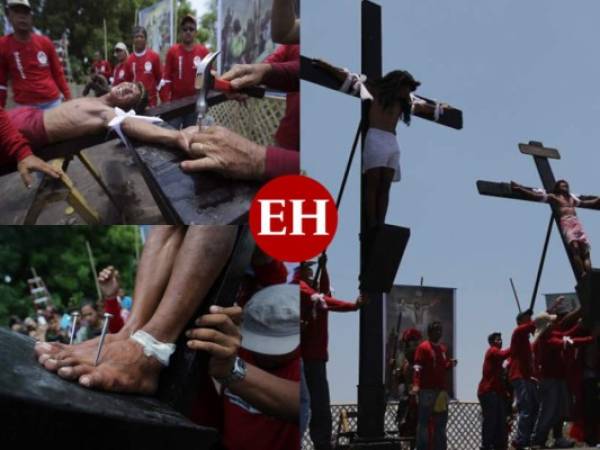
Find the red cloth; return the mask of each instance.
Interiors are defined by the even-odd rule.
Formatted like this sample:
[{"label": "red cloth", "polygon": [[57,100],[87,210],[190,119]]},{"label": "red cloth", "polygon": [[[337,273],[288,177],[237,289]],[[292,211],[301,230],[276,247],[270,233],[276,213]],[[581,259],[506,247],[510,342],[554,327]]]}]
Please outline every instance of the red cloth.
[{"label": "red cloth", "polygon": [[102,75],[108,80],[111,75],[112,70],[109,62],[105,60],[102,60],[95,62],[92,64],[92,68],[95,73],[98,74]]},{"label": "red cloth", "polygon": [[271,70],[264,76],[263,83],[270,88],[285,92],[299,92],[300,86],[300,62],[299,58],[290,61],[275,63],[271,63]]},{"label": "red cloth", "polygon": [[[275,135],[275,140],[279,146],[287,149],[296,150],[300,148],[300,92],[289,92],[286,97],[286,111],[284,116],[281,120]],[[265,63],[274,63],[295,61],[299,60],[300,54],[300,45],[280,45],[272,54],[265,59]]]},{"label": "red cloth", "polygon": [[33,150],[39,149],[43,147],[48,143],[48,139],[44,124],[44,111],[33,107],[20,107],[7,111],[8,116],[14,128],[16,128],[27,140]]},{"label": "red cloth", "polygon": [[[226,390],[223,394],[223,407],[224,413],[222,435],[222,443],[225,450],[287,450],[300,448],[300,432],[298,424],[271,417],[263,414],[240,398]],[[300,382],[300,356],[284,366],[268,372],[278,377],[297,382]],[[251,353],[242,349],[238,355],[248,363],[256,366]]]},{"label": "red cloth", "polygon": [[531,346],[529,340],[529,335],[535,331],[535,325],[533,321],[529,321],[516,327],[512,334],[510,348],[511,358],[509,368],[509,381],[513,381],[519,379],[530,379],[533,373],[533,360]]},{"label": "red cloth", "polygon": [[27,140],[23,137],[12,123],[8,114],[0,107],[0,143],[2,144],[0,147],[0,166],[17,163],[28,156],[32,155],[32,151]]},{"label": "red cloth", "polygon": [[121,316],[121,307],[116,296],[111,298],[105,299],[104,304],[104,308],[105,312],[113,315],[109,323],[109,333],[117,333],[123,328],[124,324],[123,320]]},{"label": "red cloth", "polygon": [[202,44],[195,44],[191,50],[186,50],[183,44],[176,44],[171,47],[167,53],[162,78],[166,83],[162,88],[160,92],[160,97],[163,102],[167,102],[196,94],[194,86],[196,67],[209,52]]},{"label": "red cloth", "polygon": [[421,389],[430,389],[443,390],[447,389],[447,371],[454,366],[447,356],[447,349],[445,345],[441,344],[435,344],[428,340],[424,340],[417,348],[415,354],[415,358],[413,384]]},{"label": "red cloth", "polygon": [[270,179],[284,175],[299,174],[300,170],[300,153],[295,150],[289,150],[272,146],[268,146],[266,153],[265,178]]},{"label": "red cloth", "polygon": [[[358,310],[356,304],[336,299],[326,294],[323,299],[326,304],[316,303],[311,300],[311,295],[320,293],[303,281],[299,281],[300,288],[301,308],[301,347],[302,359],[307,360],[328,361],[328,311],[346,312]],[[324,269],[321,281],[321,286],[320,290],[329,293],[329,280]]]},{"label": "red cloth", "polygon": [[482,373],[482,378],[479,384],[478,391],[478,396],[490,392],[496,392],[501,395],[505,395],[505,388],[502,379],[502,368],[503,362],[510,354],[510,349],[505,349],[503,350],[494,346],[490,346],[485,355]]},{"label": "red cloth", "polygon": [[119,64],[114,68],[113,73],[113,77],[112,86],[115,86],[125,81],[129,78],[132,79],[132,75],[128,75],[128,72],[130,69],[126,62],[124,62]]},{"label": "red cloth", "polygon": [[18,42],[12,34],[0,38],[0,106],[4,107],[6,103],[7,85],[8,79],[11,78],[15,102],[25,105],[32,105],[57,100],[62,92],[66,101],[72,97],[64,75],[62,66],[52,42],[45,36],[33,34],[28,42]]},{"label": "red cloth", "polygon": [[148,48],[140,54],[132,53],[127,60],[128,69],[126,75],[126,81],[138,81],[142,83],[147,91],[149,100],[148,107],[156,106],[158,102],[157,93],[157,88],[162,75],[161,70],[161,66],[159,54]]}]

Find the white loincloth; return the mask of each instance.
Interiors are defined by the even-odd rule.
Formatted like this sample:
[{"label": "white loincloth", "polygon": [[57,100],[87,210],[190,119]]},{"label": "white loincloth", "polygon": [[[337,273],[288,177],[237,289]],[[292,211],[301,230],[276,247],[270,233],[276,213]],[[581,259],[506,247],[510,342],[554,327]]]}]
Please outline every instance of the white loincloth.
[{"label": "white loincloth", "polygon": [[375,128],[369,128],[365,140],[363,156],[363,173],[370,169],[382,167],[391,168],[395,170],[393,181],[396,182],[400,180],[401,176],[399,161],[400,157],[400,149],[397,141],[396,134]]}]

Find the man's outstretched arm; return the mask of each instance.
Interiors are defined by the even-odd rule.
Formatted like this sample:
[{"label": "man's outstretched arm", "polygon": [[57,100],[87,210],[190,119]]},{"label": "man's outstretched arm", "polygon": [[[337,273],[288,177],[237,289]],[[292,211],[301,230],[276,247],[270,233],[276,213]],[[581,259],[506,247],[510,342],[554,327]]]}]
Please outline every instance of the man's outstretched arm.
[{"label": "man's outstretched arm", "polygon": [[511,180],[510,184],[511,188],[514,192],[520,193],[529,199],[534,201],[549,202],[556,200],[553,194],[549,194],[535,191],[534,190],[521,185]]}]

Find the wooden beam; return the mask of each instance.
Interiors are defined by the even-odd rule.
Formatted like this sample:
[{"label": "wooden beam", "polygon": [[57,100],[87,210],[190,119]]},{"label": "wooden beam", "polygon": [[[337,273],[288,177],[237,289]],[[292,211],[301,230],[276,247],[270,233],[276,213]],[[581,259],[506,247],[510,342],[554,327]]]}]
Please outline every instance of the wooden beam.
[{"label": "wooden beam", "polygon": [[533,156],[537,156],[542,157],[554,159],[560,159],[560,154],[558,150],[553,148],[548,148],[541,146],[536,145],[535,141],[530,141],[530,144],[524,144],[522,143],[518,144],[519,149],[521,153]]}]

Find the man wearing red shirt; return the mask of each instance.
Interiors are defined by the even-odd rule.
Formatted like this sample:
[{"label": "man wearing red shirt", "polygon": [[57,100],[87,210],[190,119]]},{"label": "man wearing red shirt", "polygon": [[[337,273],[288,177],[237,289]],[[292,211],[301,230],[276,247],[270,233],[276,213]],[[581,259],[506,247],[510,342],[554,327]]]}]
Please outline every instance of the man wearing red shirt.
[{"label": "man wearing red shirt", "polygon": [[533,357],[529,337],[535,330],[535,324],[531,319],[533,311],[527,310],[518,314],[516,319],[517,325],[512,335],[510,349],[509,380],[513,388],[516,400],[517,414],[517,433],[513,443],[514,449],[521,449],[529,446],[532,432],[537,413],[537,400],[536,385],[532,379],[533,369]]},{"label": "man wearing red shirt", "polygon": [[104,76],[108,80],[111,74],[111,67],[109,62],[105,60],[102,60],[100,52],[97,50],[94,54],[92,68],[92,73]]},{"label": "man wearing red shirt", "polygon": [[[457,360],[448,358],[446,346],[440,343],[443,332],[442,322],[434,321],[427,327],[428,339],[424,341],[416,348],[412,394],[418,394],[418,417],[416,450],[446,450],[447,446],[446,427],[448,415],[447,371],[456,366]],[[432,435],[430,433],[429,425],[433,421]]]},{"label": "man wearing red shirt", "polygon": [[301,345],[305,376],[309,393],[311,414],[309,429],[315,450],[331,449],[332,419],[331,415],[329,387],[327,379],[326,366],[328,359],[328,311],[344,312],[355,311],[362,306],[363,300],[361,296],[354,303],[342,301],[331,297],[329,278],[324,265],[322,269],[318,292],[308,284],[312,281],[313,273],[311,268],[312,262],[304,262],[296,270],[294,282],[300,284],[301,304]]},{"label": "man wearing red shirt", "polygon": [[117,60],[117,64],[114,68],[111,81],[111,85],[115,86],[127,80],[127,73],[128,67],[126,64],[129,54],[127,47],[123,42],[120,42],[115,45],[114,51],[114,55]]},{"label": "man wearing red shirt", "polygon": [[478,389],[478,396],[482,410],[482,441],[481,450],[501,450],[507,447],[507,435],[506,418],[507,414],[506,389],[502,379],[503,363],[510,354],[510,348],[502,349],[502,340],[501,333],[497,332],[488,335],[489,348],[485,354],[481,380]]},{"label": "man wearing red shirt", "polygon": [[6,103],[8,78],[11,79],[15,102],[20,106],[31,106],[40,109],[49,109],[57,106],[62,102],[62,98],[68,100],[72,97],[63,73],[63,69],[53,44],[47,37],[33,33],[33,28],[31,8],[28,0],[8,0],[8,17],[14,29],[14,33],[0,38],[0,106],[4,107]]},{"label": "man wearing red shirt", "polygon": [[[185,15],[180,22],[181,30],[181,37],[182,43],[176,44],[170,48],[166,56],[162,79],[160,83],[160,96],[162,102],[168,102],[182,98],[195,95],[196,91],[194,86],[196,71],[196,67],[209,52],[203,45],[196,43],[196,19],[190,15]],[[197,120],[197,112],[192,112],[186,115],[172,119],[169,123],[176,129],[195,125]]]},{"label": "man wearing red shirt", "polygon": [[133,30],[133,52],[128,58],[127,63],[128,69],[126,75],[126,81],[137,81],[142,82],[148,93],[149,101],[147,106],[152,107],[157,106],[158,100],[157,95],[158,87],[161,77],[161,65],[159,55],[151,49],[146,47],[147,33],[144,27],[136,26]]}]

